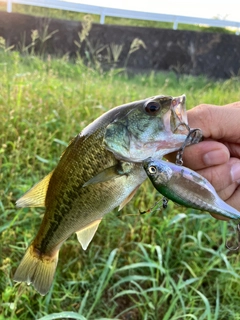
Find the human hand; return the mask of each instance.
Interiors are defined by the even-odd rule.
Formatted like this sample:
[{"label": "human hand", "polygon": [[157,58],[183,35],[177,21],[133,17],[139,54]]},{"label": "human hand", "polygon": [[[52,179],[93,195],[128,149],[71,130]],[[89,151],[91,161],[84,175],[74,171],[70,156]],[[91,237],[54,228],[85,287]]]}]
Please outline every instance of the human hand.
[{"label": "human hand", "polygon": [[[198,144],[187,147],[184,151],[183,158],[184,166],[188,167],[205,177],[214,187],[219,196],[230,205],[240,211],[240,101],[222,107],[218,106],[202,104],[188,111],[188,120],[191,128],[199,128],[203,131],[204,140]],[[229,220],[224,217],[212,214],[216,219]],[[174,161],[171,155],[167,158]]]}]

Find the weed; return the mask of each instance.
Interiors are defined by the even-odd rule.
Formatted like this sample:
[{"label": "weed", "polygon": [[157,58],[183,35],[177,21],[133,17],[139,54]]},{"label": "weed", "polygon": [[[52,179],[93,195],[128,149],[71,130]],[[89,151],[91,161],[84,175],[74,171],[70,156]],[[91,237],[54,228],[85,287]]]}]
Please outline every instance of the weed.
[{"label": "weed", "polygon": [[[98,40],[94,43],[89,39],[89,35],[92,25],[92,20],[91,16],[87,15],[83,19],[81,32],[78,33],[79,41],[74,41],[75,45],[78,47],[79,51],[77,54],[79,60],[83,62],[81,56],[81,49],[84,42],[86,43],[84,52],[88,67],[92,67],[100,72],[102,72],[107,69],[115,69],[119,61],[120,56],[124,46],[124,44],[118,44],[112,43],[105,45],[101,44]],[[142,40],[138,38],[134,38],[131,44],[124,63],[123,70],[126,69],[130,56],[135,52],[142,48],[146,49],[146,45]]]}]

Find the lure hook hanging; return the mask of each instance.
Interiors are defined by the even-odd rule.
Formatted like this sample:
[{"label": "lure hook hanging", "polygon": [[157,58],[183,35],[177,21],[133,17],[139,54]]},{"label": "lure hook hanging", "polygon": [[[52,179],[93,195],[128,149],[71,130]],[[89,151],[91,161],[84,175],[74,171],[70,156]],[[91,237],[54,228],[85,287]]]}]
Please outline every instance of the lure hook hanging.
[{"label": "lure hook hanging", "polygon": [[[154,205],[154,206],[147,210],[143,211],[138,210],[140,211],[139,212],[141,215],[146,213],[150,213],[154,208],[155,206],[159,204],[161,200],[157,201]],[[163,197],[162,201],[163,201],[162,205],[163,209],[166,209],[168,204],[168,199],[165,197]]]},{"label": "lure hook hanging", "polygon": [[235,248],[228,245],[228,240],[225,245],[228,250],[231,251],[236,251],[240,249],[240,223],[238,223],[236,230],[237,231],[238,241],[237,239],[238,243],[237,246]]},{"label": "lure hook hanging", "polygon": [[162,205],[163,209],[166,209],[168,205],[168,200],[169,202],[168,198],[164,197],[163,198],[163,204]]},{"label": "lure hook hanging", "polygon": [[195,128],[197,129],[189,129],[189,132],[184,142],[177,153],[176,160],[176,164],[181,166],[183,165],[183,161],[182,156],[183,158],[183,153],[187,145],[195,144],[201,141],[202,139],[203,138],[201,129]]}]

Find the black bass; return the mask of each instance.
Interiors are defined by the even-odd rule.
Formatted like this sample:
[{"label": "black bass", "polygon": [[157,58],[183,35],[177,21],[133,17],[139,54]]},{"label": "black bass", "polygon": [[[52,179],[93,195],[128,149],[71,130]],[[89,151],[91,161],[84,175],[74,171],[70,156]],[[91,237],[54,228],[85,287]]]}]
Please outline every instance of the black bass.
[{"label": "black bass", "polygon": [[232,219],[240,219],[240,212],[226,203],[219,197],[214,188],[209,181],[191,169],[162,160],[158,160],[150,158],[144,161],[144,168],[154,187],[165,197],[181,205],[208,212],[218,214],[224,217]]},{"label": "black bass", "polygon": [[31,283],[40,294],[45,295],[49,290],[53,280],[58,259],[58,253],[62,244],[71,234],[75,232],[82,247],[86,249],[93,237],[103,216],[119,205],[119,210],[131,199],[138,188],[147,177],[141,163],[147,157],[155,154],[159,157],[178,149],[185,140],[189,130],[187,123],[185,104],[185,95],[175,98],[164,96],[157,96],[123,105],[115,108],[105,113],[88,126],[72,140],[62,156],[56,168],[15,203],[20,207],[46,207],[45,213],[37,235],[27,250],[14,276],[14,281]]}]

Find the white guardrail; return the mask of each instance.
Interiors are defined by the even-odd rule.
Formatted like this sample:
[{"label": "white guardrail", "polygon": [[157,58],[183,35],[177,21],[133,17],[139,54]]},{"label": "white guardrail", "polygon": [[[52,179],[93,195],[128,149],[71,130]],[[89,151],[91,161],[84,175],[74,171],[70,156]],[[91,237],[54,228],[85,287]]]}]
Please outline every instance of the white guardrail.
[{"label": "white guardrail", "polygon": [[221,28],[229,27],[236,28],[236,34],[239,35],[240,31],[240,21],[233,21],[213,19],[202,18],[194,17],[181,16],[166,14],[143,12],[138,11],[121,9],[90,5],[73,2],[69,0],[4,0],[7,5],[7,12],[12,12],[12,3],[27,5],[43,7],[57,9],[94,14],[100,15],[100,23],[104,25],[105,16],[125,18],[146,20],[157,21],[161,21],[173,23],[173,29],[176,30],[178,26],[178,23],[191,24],[205,25],[215,27],[223,27]]}]

